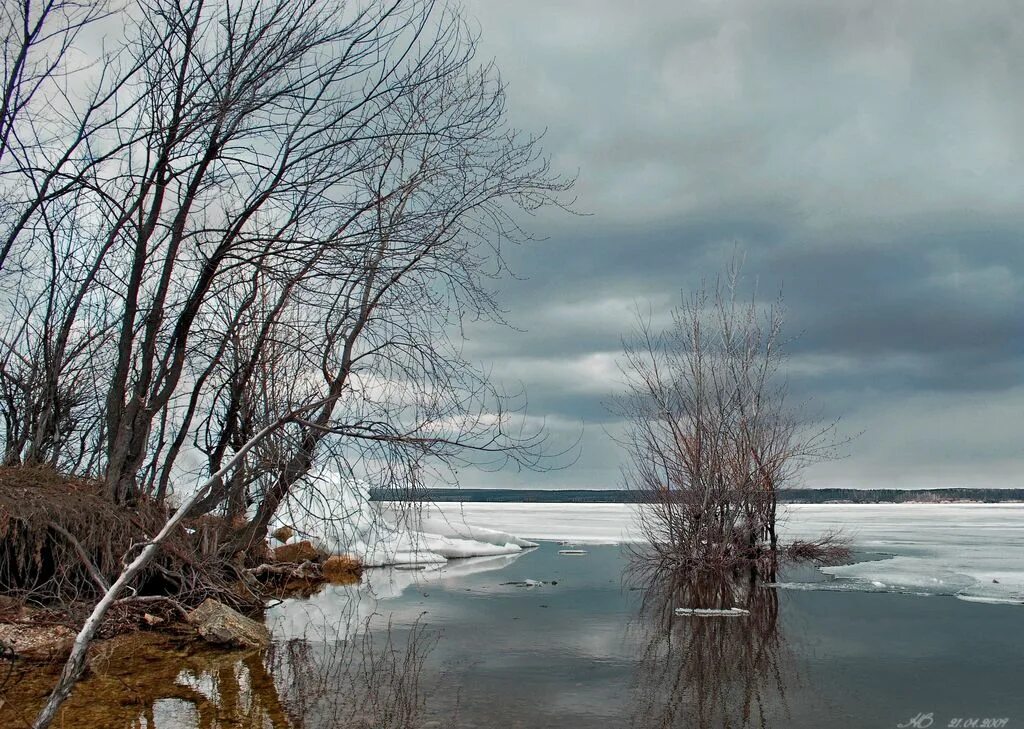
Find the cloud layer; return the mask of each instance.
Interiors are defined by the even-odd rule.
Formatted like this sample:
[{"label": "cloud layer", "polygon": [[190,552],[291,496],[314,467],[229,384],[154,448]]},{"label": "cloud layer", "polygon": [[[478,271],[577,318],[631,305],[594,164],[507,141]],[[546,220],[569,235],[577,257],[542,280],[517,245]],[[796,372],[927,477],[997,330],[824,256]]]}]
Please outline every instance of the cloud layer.
[{"label": "cloud layer", "polygon": [[1024,67],[1024,17],[1012,3],[622,2],[602,0],[496,2],[473,0],[467,10],[481,28],[483,57],[494,57],[509,86],[509,107],[518,126],[547,130],[546,144],[558,169],[579,174],[577,216],[545,212],[530,224],[546,241],[512,253],[513,268],[527,280],[507,282],[501,294],[520,332],[471,326],[469,350],[503,378],[527,385],[532,415],[549,417],[569,440],[574,423],[586,422],[579,464],[574,468],[543,475],[502,474],[481,476],[481,485],[614,487],[621,483],[617,453],[608,438],[622,427],[603,405],[619,385],[615,356],[637,307],[658,319],[688,288],[720,271],[736,245],[746,252],[746,270],[764,293],[783,289],[795,342],[790,375],[795,391],[863,435],[848,446],[846,459],[811,469],[808,486],[1021,486],[1024,401],[1024,245],[1024,102],[1018,70]]}]

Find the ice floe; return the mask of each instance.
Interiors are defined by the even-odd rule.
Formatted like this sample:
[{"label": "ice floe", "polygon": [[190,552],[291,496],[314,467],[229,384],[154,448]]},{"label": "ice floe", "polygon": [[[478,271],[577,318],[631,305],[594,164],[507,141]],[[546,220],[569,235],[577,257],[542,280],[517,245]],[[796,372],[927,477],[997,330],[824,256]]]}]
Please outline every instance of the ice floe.
[{"label": "ice floe", "polygon": [[735,607],[722,609],[706,608],[687,608],[679,607],[674,609],[674,615],[684,617],[735,617],[749,615],[751,611],[741,608]]},{"label": "ice floe", "polygon": [[448,515],[435,510],[431,505],[405,508],[370,501],[368,485],[360,482],[342,479],[336,475],[324,474],[294,493],[278,510],[271,527],[290,526],[301,539],[308,539],[325,552],[332,554],[348,554],[359,558],[366,567],[393,565],[442,565],[450,559],[516,554],[537,544],[500,530],[473,526],[456,514]]}]

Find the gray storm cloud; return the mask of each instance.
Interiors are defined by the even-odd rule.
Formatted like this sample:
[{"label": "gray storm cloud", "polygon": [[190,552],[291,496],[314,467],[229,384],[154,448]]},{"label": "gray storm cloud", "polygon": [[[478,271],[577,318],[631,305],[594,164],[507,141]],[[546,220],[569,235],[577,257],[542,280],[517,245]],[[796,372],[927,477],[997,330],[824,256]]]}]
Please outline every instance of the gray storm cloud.
[{"label": "gray storm cloud", "polygon": [[470,326],[471,350],[504,377],[527,386],[532,415],[552,418],[569,439],[573,423],[587,422],[578,467],[539,476],[484,475],[481,485],[618,486],[618,460],[607,439],[622,427],[603,405],[616,389],[614,355],[637,307],[657,317],[703,277],[715,276],[736,246],[745,252],[750,280],[768,297],[783,288],[795,341],[790,376],[793,391],[827,417],[842,416],[850,432],[864,432],[847,447],[848,458],[810,470],[807,485],[1020,486],[1024,460],[1024,318],[1022,314],[1024,258],[1024,95],[1019,72],[1024,66],[1024,17],[1013,3],[851,2],[563,2],[475,0],[466,7],[482,33],[481,54],[495,59],[509,87],[509,105],[516,123],[530,130],[547,129],[546,144],[558,169],[579,174],[577,216],[546,213],[527,223],[544,241],[512,253],[513,268],[527,280],[504,284],[503,300],[518,331]]}]

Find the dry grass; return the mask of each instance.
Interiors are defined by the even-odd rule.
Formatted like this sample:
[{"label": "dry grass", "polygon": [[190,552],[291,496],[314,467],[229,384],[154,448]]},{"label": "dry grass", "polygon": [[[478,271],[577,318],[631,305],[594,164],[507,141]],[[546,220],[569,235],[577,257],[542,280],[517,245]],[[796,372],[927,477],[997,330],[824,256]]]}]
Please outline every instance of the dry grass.
[{"label": "dry grass", "polygon": [[[67,620],[74,623],[83,609],[96,600],[119,575],[123,567],[167,520],[167,508],[145,500],[129,507],[115,504],[104,496],[99,482],[64,477],[47,468],[0,467],[0,594],[43,606],[60,606]],[[159,556],[139,577],[130,596],[173,597],[173,605],[191,607],[212,596],[247,613],[263,606],[259,595],[237,588],[238,573],[216,556],[216,544],[224,525],[209,516],[180,526],[166,542]],[[160,605],[146,604],[143,608],[128,599],[114,607],[107,621],[137,621],[144,613],[162,609]]]},{"label": "dry grass", "polygon": [[834,565],[846,562],[851,558],[851,544],[850,539],[836,532],[830,532],[814,540],[795,540],[784,546],[783,553],[788,560],[796,562],[812,563],[822,565]]},{"label": "dry grass", "polygon": [[9,594],[25,594],[39,601],[87,599],[102,593],[102,583],[109,584],[120,571],[124,556],[162,523],[166,513],[154,505],[143,503],[131,509],[117,506],[103,496],[98,482],[63,477],[47,468],[0,467],[0,541],[3,545],[3,555],[0,559],[0,589]]}]

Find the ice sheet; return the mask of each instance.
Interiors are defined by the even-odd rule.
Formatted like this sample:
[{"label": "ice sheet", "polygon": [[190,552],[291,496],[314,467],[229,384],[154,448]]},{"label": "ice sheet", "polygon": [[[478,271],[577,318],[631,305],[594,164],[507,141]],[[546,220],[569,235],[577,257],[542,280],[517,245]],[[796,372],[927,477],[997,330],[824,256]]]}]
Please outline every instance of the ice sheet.
[{"label": "ice sheet", "polygon": [[[975,602],[1024,603],[1024,504],[880,504],[876,505],[786,505],[782,510],[780,529],[782,539],[810,538],[834,530],[851,538],[855,549],[893,556],[823,570],[839,579],[834,582],[783,585],[795,589],[847,589],[949,595]],[[636,525],[636,506],[624,504],[468,503],[437,505],[447,513],[458,514],[468,522],[490,528],[502,528],[528,539],[589,544],[639,541],[640,535]]]},{"label": "ice sheet", "polygon": [[325,472],[298,490],[280,508],[272,523],[272,530],[279,526],[288,526],[294,529],[300,538],[309,540],[328,553],[354,555],[367,567],[402,564],[409,565],[441,565],[450,559],[516,554],[536,544],[500,530],[476,527],[466,523],[460,514],[446,515],[429,505],[401,508],[370,502],[368,485]]},{"label": "ice sheet", "polygon": [[614,544],[639,540],[635,522],[635,508],[631,505],[602,503],[598,504],[518,503],[437,503],[437,510],[451,519],[460,518],[467,522],[487,528],[504,530],[529,540],[564,541],[576,544]]}]

